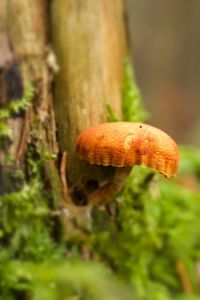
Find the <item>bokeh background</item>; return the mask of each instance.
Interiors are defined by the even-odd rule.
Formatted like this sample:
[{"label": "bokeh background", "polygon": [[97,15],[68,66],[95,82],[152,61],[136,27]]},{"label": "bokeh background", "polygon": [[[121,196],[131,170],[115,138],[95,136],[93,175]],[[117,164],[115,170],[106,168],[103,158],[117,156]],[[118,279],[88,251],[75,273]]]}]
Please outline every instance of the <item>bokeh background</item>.
[{"label": "bokeh background", "polygon": [[200,0],[127,0],[127,20],[131,50],[137,81],[143,96],[146,108],[150,112],[149,123],[159,127],[166,131],[175,138],[178,143],[185,144],[190,144],[200,146],[200,121],[199,117],[200,107]]}]

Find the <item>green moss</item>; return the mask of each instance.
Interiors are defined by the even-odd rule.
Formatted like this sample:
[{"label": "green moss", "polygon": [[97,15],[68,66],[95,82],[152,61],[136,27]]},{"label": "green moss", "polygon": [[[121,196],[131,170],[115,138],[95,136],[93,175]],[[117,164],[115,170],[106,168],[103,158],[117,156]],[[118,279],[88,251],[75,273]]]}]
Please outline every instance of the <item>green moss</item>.
[{"label": "green moss", "polygon": [[116,116],[112,108],[108,103],[107,106],[107,121],[110,122],[115,122],[120,120],[116,117]]},{"label": "green moss", "polygon": [[[116,198],[118,214],[113,227],[113,221],[107,219],[107,224],[106,228],[102,228],[101,224],[96,222],[96,230],[91,239],[91,247],[101,253],[103,261],[106,261],[119,276],[134,287],[140,299],[175,299],[180,296],[183,292],[179,277],[176,271],[176,263],[180,260],[185,264],[194,292],[197,296],[198,288],[196,268],[200,255],[200,225],[199,221],[200,209],[200,194],[182,186],[176,182],[165,179],[158,175],[152,180],[151,177],[151,171],[140,167],[135,167],[130,176],[123,190]],[[179,174],[180,178],[184,174]]]},{"label": "green moss", "polygon": [[[91,227],[74,237],[68,236],[63,242],[58,241],[49,203],[50,195],[42,176],[42,167],[45,159],[56,159],[48,152],[44,151],[40,157],[35,157],[34,148],[29,153],[26,176],[30,180],[25,180],[25,176],[18,170],[15,175],[21,179],[22,186],[19,190],[0,197],[0,290],[2,299],[7,300],[21,299],[26,300],[37,300],[92,299],[96,300],[129,299],[136,299],[153,300],[194,300],[198,298],[198,280],[196,272],[196,266],[200,258],[200,227],[199,223],[200,207],[199,181],[200,167],[199,159],[200,150],[184,147],[181,151],[181,163],[179,173],[175,180],[168,180],[148,169],[136,166],[131,173],[123,189],[109,205],[107,210],[94,209],[92,213],[92,222]],[[130,64],[127,64],[123,92],[123,102],[124,120],[142,121],[145,117],[140,98],[131,73]],[[176,269],[177,261],[181,261],[185,266],[194,291],[193,295],[187,295],[184,291]],[[111,119],[115,118],[111,109],[110,110]],[[88,263],[85,257],[91,261]],[[190,180],[188,185],[188,175]]]},{"label": "green moss", "polygon": [[7,124],[6,123],[6,122],[11,115],[14,114],[18,114],[19,112],[27,110],[28,108],[31,104],[35,92],[34,88],[32,84],[28,84],[30,85],[25,86],[24,90],[23,97],[19,99],[16,99],[3,107],[1,107],[0,112],[0,137],[8,137],[8,139],[11,135],[11,130]]},{"label": "green moss", "polygon": [[122,94],[122,104],[123,120],[126,121],[139,122],[143,121],[147,118],[148,114],[147,113],[144,109],[143,104],[141,99],[141,95],[139,90],[134,76],[133,69],[131,64],[130,59],[127,59],[125,63],[124,79],[123,83]]}]

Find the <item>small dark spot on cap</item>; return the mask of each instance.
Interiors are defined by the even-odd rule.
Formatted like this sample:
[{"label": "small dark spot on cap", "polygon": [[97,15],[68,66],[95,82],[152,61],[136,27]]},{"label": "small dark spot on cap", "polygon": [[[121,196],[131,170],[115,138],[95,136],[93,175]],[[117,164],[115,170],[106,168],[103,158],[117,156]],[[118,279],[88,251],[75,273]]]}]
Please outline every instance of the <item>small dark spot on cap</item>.
[{"label": "small dark spot on cap", "polygon": [[142,125],[139,125],[139,128],[142,128]]}]

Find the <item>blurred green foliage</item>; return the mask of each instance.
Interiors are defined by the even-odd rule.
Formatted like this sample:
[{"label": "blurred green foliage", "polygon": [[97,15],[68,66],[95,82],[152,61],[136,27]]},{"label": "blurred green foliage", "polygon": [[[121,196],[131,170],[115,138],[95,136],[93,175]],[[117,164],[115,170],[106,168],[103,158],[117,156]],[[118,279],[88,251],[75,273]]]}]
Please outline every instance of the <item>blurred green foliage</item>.
[{"label": "blurred green foliage", "polygon": [[[177,177],[173,180],[168,180],[158,174],[154,174],[151,170],[141,167],[134,167],[123,189],[109,205],[106,210],[95,208],[92,212],[92,224],[79,239],[81,235],[69,236],[63,241],[57,241],[55,230],[55,223],[49,203],[49,196],[42,181],[42,162],[29,157],[28,162],[29,181],[25,180],[20,172],[15,173],[24,183],[18,191],[0,196],[0,299],[7,300],[19,299],[24,300],[113,300],[123,299],[166,300],[198,300],[200,292],[199,288],[200,280],[197,269],[200,259],[200,224],[199,220],[200,212],[200,149],[182,147],[180,168]],[[123,112],[126,120],[142,121],[145,115],[138,92],[135,88],[130,67],[127,63],[125,81],[123,91]],[[184,267],[186,272],[182,274],[190,283],[193,293],[185,294],[181,276],[177,270],[177,265],[180,261]],[[86,259],[82,250],[82,246],[88,254]]]},{"label": "blurred green foliage", "polygon": [[[110,264],[120,277],[127,282],[131,283],[140,299],[178,299],[183,292],[181,282],[176,269],[176,265],[179,260],[183,262],[187,269],[188,274],[194,293],[198,293],[197,271],[196,269],[200,253],[200,224],[199,220],[200,210],[200,194],[184,187],[176,182],[165,179],[157,174],[152,181],[152,174],[150,170],[135,166],[125,186],[121,192],[116,198],[118,215],[115,221],[117,226],[113,226],[113,221],[108,222],[107,227],[103,231],[100,223],[92,239],[92,244],[103,255],[103,260]],[[190,297],[185,295],[185,299],[196,299],[190,296]],[[183,176],[180,172],[179,176]]]}]

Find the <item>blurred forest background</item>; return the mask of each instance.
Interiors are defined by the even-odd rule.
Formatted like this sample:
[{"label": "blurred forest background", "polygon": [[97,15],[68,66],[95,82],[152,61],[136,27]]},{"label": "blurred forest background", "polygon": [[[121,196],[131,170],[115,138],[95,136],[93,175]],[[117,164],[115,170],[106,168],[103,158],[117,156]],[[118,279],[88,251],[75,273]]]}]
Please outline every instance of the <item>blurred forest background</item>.
[{"label": "blurred forest background", "polygon": [[199,58],[200,48],[200,2],[196,0],[189,1],[185,0],[127,0],[127,11],[130,42],[136,75],[144,100],[146,106],[150,114],[150,121],[154,124],[164,129],[168,132],[180,143],[188,143],[200,146],[200,122],[199,118],[200,104],[200,90],[199,86],[200,70],[200,62]]}]

